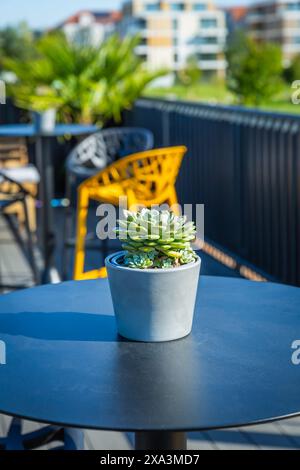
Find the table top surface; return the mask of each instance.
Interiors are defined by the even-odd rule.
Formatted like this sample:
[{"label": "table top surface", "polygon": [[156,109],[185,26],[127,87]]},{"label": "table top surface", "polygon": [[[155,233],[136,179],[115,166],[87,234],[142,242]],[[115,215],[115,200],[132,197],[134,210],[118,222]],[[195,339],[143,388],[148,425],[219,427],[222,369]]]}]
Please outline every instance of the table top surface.
[{"label": "table top surface", "polygon": [[[47,133],[42,135],[49,137],[57,137],[67,135],[81,135],[95,132],[100,129],[95,125],[72,124],[57,124],[52,132]],[[0,125],[0,137],[33,137],[38,135],[35,126],[32,124],[8,124],[6,125]]]},{"label": "table top surface", "polygon": [[300,337],[300,289],[271,283],[257,283],[239,279],[202,276],[199,286],[193,330],[191,335],[181,340],[164,343],[137,343],[120,338],[117,334],[111,299],[107,280],[71,282],[34,288],[0,296],[0,340],[6,343],[6,365],[0,365],[0,412],[33,420],[86,428],[135,431],[144,430],[201,430],[241,425],[300,414],[300,367],[292,363],[292,343]]}]

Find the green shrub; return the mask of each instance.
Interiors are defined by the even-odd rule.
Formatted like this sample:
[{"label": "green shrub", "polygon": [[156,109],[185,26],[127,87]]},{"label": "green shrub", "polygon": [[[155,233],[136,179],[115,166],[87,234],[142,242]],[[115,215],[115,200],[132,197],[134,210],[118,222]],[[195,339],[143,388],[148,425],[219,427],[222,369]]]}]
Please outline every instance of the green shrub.
[{"label": "green shrub", "polygon": [[6,58],[17,59],[25,62],[32,59],[35,55],[34,38],[26,23],[22,22],[16,27],[8,26],[0,30],[0,67],[3,72],[3,64]]},{"label": "green shrub", "polygon": [[283,76],[287,83],[291,85],[293,81],[300,80],[300,54],[297,54],[292,60],[289,66],[284,69]]},{"label": "green shrub", "polygon": [[190,56],[187,60],[186,66],[178,71],[176,75],[177,83],[178,83],[184,86],[194,86],[198,84],[199,84],[201,77],[202,74],[199,66],[197,57],[193,56]]},{"label": "green shrub", "polygon": [[271,99],[282,90],[282,54],[279,46],[271,43],[256,43],[253,39],[246,37],[243,33],[239,33],[234,36],[229,45],[226,52],[226,56],[228,64],[227,75],[227,85],[229,90],[233,93],[240,104],[253,105],[259,105]]}]

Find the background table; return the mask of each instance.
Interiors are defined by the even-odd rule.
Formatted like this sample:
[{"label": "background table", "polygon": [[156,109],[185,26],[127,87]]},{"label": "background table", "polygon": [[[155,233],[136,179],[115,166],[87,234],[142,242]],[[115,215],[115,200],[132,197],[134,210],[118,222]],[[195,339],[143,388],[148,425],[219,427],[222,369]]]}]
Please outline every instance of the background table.
[{"label": "background table", "polygon": [[257,423],[300,414],[300,367],[292,364],[292,342],[300,337],[300,289],[271,283],[257,283],[231,278],[201,277],[193,330],[189,337],[168,343],[137,343],[118,338],[107,280],[72,282],[40,287],[0,297],[0,339],[5,341],[7,346],[7,364],[0,367],[0,411],[7,414],[64,426],[136,432],[136,448],[185,448],[185,431],[216,429]]},{"label": "background table", "polygon": [[42,243],[45,265],[42,280],[43,283],[59,281],[59,275],[55,267],[54,259],[55,241],[55,235],[53,213],[51,206],[51,202],[54,196],[53,157],[51,150],[51,139],[55,137],[72,136],[84,135],[93,133],[98,130],[98,126],[74,124],[67,125],[63,124],[57,125],[53,131],[48,133],[38,133],[34,125],[28,124],[10,124],[8,125],[0,125],[0,137],[34,137],[36,144],[36,163],[40,172],[41,179],[40,186],[40,197],[43,203],[42,210]]}]

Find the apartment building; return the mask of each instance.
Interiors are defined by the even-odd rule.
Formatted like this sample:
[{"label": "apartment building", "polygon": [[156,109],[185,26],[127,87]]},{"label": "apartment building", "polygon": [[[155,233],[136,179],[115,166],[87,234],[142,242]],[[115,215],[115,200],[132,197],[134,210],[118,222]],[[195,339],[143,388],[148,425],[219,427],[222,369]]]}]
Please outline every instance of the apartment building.
[{"label": "apartment building", "polygon": [[237,31],[240,31],[245,29],[245,23],[248,11],[248,8],[244,6],[237,6],[233,7],[230,7],[224,8],[224,10],[226,17],[227,32],[229,36]]},{"label": "apartment building", "polygon": [[250,36],[259,41],[266,41],[273,42],[281,46],[283,54],[284,64],[288,66],[291,60],[295,55],[300,53],[300,0],[266,0],[266,1],[254,4],[250,6],[246,17],[246,28]]},{"label": "apartment building", "polygon": [[141,42],[136,51],[140,56],[144,58],[149,68],[154,69],[166,67],[173,71],[184,67],[189,57],[194,55],[198,60],[200,69],[207,75],[216,74],[224,77],[226,66],[224,55],[224,47],[226,39],[226,24],[224,12],[216,8],[210,0],[133,0],[125,3],[123,7],[123,18],[121,24],[122,35],[139,33],[141,37]]},{"label": "apartment building", "polygon": [[116,25],[121,20],[121,13],[117,11],[94,11],[84,10],[68,18],[60,24],[57,28],[62,30],[69,40],[81,43],[88,41],[94,46],[98,46],[107,37],[114,32]]}]

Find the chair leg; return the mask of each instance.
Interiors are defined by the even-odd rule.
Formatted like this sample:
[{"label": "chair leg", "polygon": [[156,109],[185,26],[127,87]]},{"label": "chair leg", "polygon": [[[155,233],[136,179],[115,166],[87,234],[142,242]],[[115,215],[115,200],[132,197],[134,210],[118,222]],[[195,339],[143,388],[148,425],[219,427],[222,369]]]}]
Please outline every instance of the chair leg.
[{"label": "chair leg", "polygon": [[23,446],[21,430],[22,428],[21,420],[16,418],[14,418],[11,423],[6,437],[0,439],[0,444],[2,449],[5,450],[24,450],[24,446]]},{"label": "chair leg", "polygon": [[[31,184],[27,184],[26,187],[31,193],[32,195],[26,195],[28,217],[30,229],[32,233],[36,233],[37,226],[36,219],[36,200],[34,196],[37,192],[36,185]],[[25,224],[25,216],[23,208],[23,204],[21,202],[17,202],[11,206],[6,212],[9,213],[15,213],[18,219],[19,225],[23,227]]]},{"label": "chair leg", "polygon": [[24,221],[27,238],[28,248],[29,262],[31,266],[34,278],[36,284],[40,284],[40,275],[39,270],[36,263],[34,251],[34,244],[31,230],[30,226],[28,213],[27,202],[26,198],[24,198],[22,202],[23,203],[24,217]]},{"label": "chair leg", "polygon": [[35,198],[31,196],[28,196],[27,199],[28,208],[28,212],[29,226],[32,233],[36,233],[37,228],[36,219],[36,213]]},{"label": "chair leg", "polygon": [[79,188],[78,191],[77,213],[76,230],[75,258],[74,263],[74,280],[80,280],[84,272],[85,252],[85,240],[87,232],[87,221],[89,201],[89,191],[85,188]]},{"label": "chair leg", "polygon": [[64,450],[84,450],[84,433],[82,430],[73,428],[64,428]]}]

